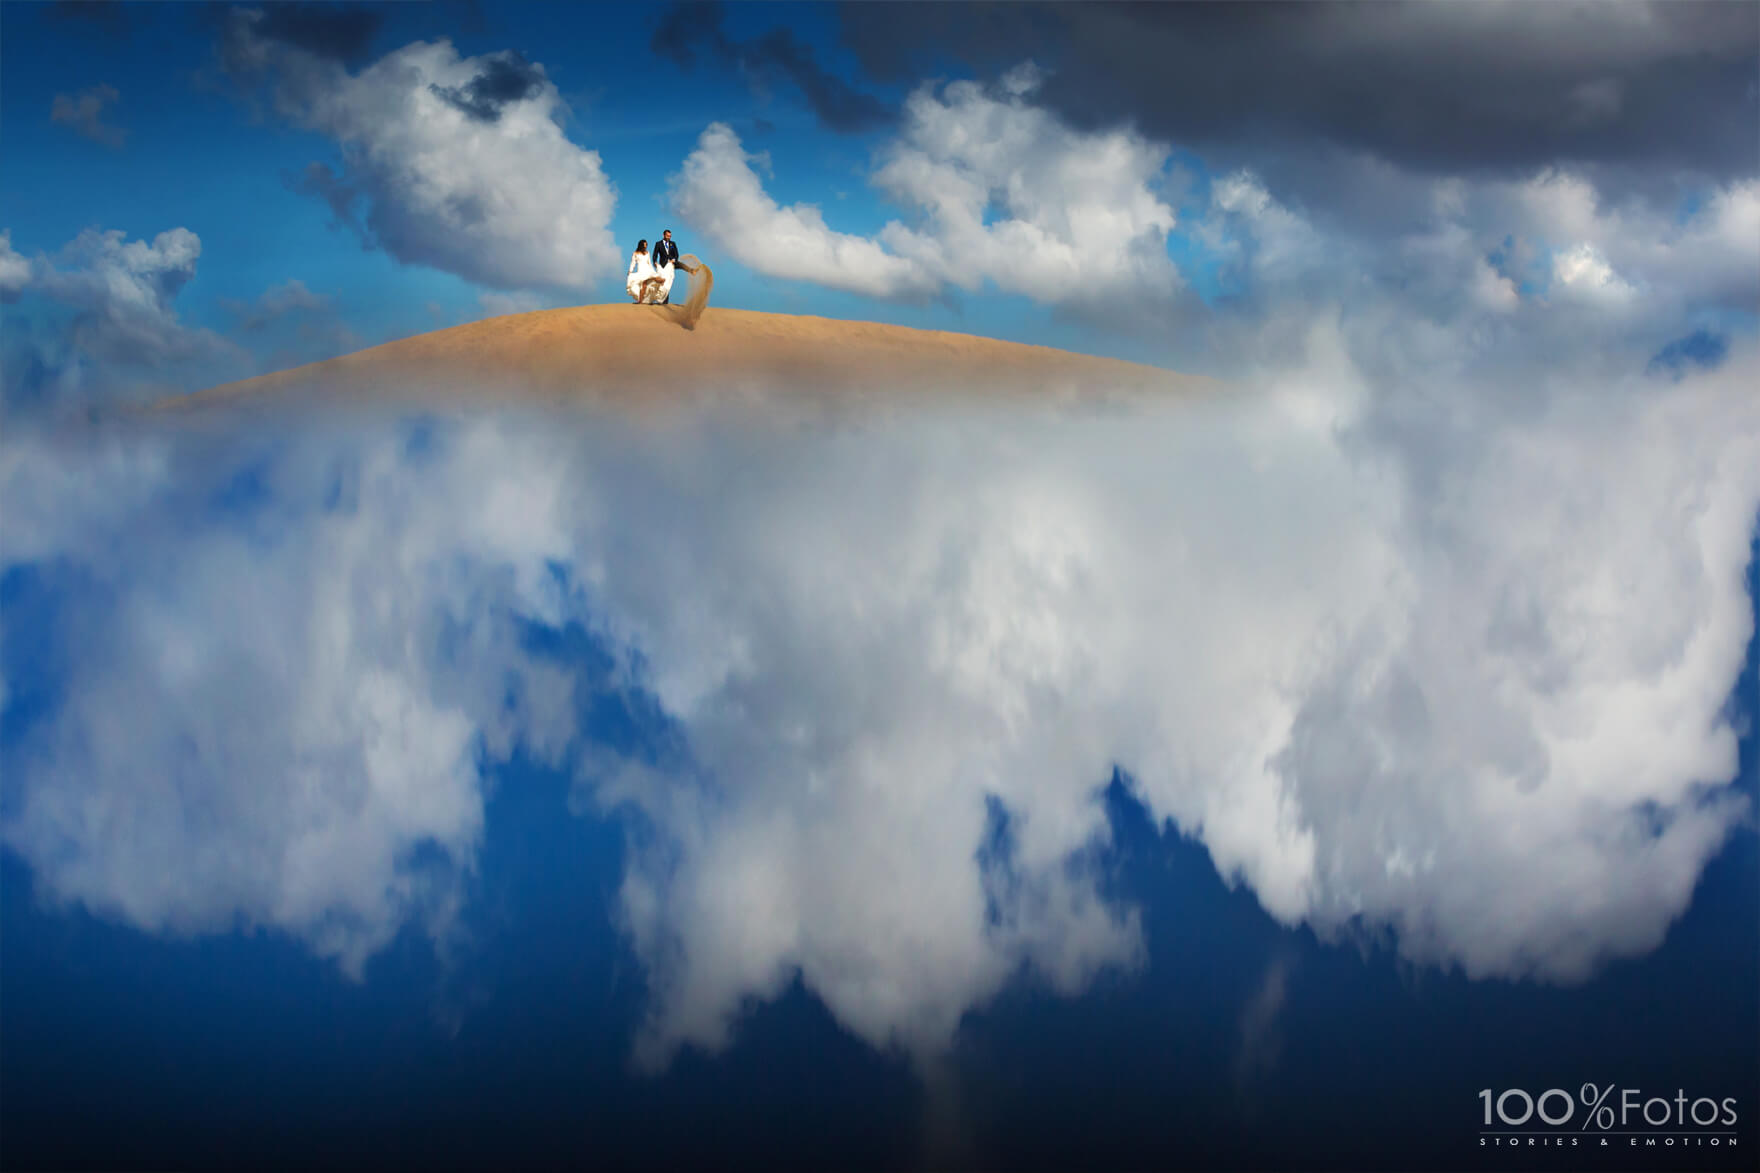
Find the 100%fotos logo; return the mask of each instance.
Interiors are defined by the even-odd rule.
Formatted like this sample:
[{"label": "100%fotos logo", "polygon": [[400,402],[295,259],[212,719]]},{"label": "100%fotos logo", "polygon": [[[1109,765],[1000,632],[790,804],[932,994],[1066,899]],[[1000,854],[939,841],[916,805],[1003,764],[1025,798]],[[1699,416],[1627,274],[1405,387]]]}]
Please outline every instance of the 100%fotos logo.
[{"label": "100%fotos logo", "polygon": [[1484,1125],[1489,1128],[1498,1123],[1514,1129],[1534,1122],[1554,1127],[1571,1125],[1579,1105],[1587,1110],[1578,1128],[1582,1131],[1634,1127],[1640,1122],[1649,1128],[1704,1129],[1736,1125],[1736,1098],[1690,1097],[1682,1090],[1672,1097],[1657,1095],[1645,1098],[1640,1089],[1584,1083],[1576,1096],[1561,1088],[1550,1088],[1534,1096],[1519,1087],[1496,1092],[1489,1088],[1480,1090]]}]

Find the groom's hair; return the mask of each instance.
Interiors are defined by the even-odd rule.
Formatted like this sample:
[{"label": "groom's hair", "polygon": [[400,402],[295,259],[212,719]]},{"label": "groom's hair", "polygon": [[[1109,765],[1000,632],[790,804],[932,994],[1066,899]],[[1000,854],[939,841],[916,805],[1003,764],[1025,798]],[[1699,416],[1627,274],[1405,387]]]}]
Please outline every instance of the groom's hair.
[{"label": "groom's hair", "polygon": [[669,235],[671,231],[669,228],[663,230],[663,235]]}]

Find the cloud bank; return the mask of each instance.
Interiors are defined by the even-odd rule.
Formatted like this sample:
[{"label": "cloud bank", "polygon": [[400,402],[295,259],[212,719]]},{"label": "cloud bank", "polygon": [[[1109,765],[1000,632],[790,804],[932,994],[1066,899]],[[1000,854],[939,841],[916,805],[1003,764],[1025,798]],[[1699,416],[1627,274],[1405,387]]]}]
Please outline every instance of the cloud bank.
[{"label": "cloud bank", "polygon": [[1076,130],[1042,100],[1047,75],[1030,61],[1014,65],[991,87],[968,81],[918,89],[907,101],[897,135],[878,147],[869,181],[888,203],[909,213],[869,236],[837,231],[814,204],[779,205],[764,189],[768,157],[748,154],[731,126],[712,124],[670,182],[673,209],[718,247],[757,272],[878,298],[916,300],[990,289],[1179,341],[1183,357],[1207,349],[1222,363],[1238,363],[1243,345],[1279,315],[1303,320],[1313,304],[1339,304],[1355,315],[1387,313],[1394,288],[1444,334],[1472,321],[1541,346],[1595,339],[1613,322],[1675,324],[1702,310],[1749,315],[1760,300],[1760,178],[1742,177],[1696,186],[1686,201],[1668,205],[1610,195],[1587,171],[1549,164],[1527,174],[1479,180],[1423,177],[1352,163],[1368,210],[1355,226],[1313,211],[1252,167],[1191,174],[1172,170],[1173,148],[1124,129]]},{"label": "cloud bank", "polygon": [[[705,401],[660,423],[604,414],[173,431],[98,430],[57,441],[11,431],[0,444],[9,603],[0,622],[9,704],[28,706],[6,746],[0,841],[28,863],[41,893],[151,931],[190,933],[256,924],[291,933],[354,973],[406,925],[446,938],[482,840],[485,769],[518,750],[573,773],[578,810],[624,819],[631,847],[616,916],[648,974],[652,1011],[637,1053],[660,1064],[680,1045],[721,1046],[747,1006],[800,978],[860,1038],[932,1060],[962,1019],[1024,971],[1064,992],[1144,959],[1134,910],[1105,896],[1096,866],[1110,832],[1098,796],[1117,766],[1152,812],[1205,844],[1222,876],[1247,886],[1271,916],[1333,938],[1370,933],[1413,960],[1488,975],[1570,981],[1658,945],[1708,860],[1746,819],[1727,702],[1754,619],[1743,581],[1760,503],[1760,355],[1743,339],[1712,369],[1531,379],[1520,402],[1440,377],[1425,385],[1387,378],[1359,358],[1352,324],[1311,320],[1297,362],[1216,400],[867,410],[845,416]],[[583,632],[612,667],[589,669],[530,635]]]},{"label": "cloud bank", "polygon": [[1336,205],[1361,199],[1354,187],[1328,184],[1316,154],[1366,157],[1386,166],[1433,176],[1507,177],[1558,162],[1595,170],[1622,186],[1641,186],[1657,175],[1726,182],[1760,169],[1760,142],[1753,133],[1760,69],[1760,29],[1739,7],[1713,2],[1486,4],[1399,3],[1371,5],[1330,2],[1239,5],[923,4],[841,6],[842,41],[872,76],[889,80],[919,77],[950,58],[982,73],[999,71],[1026,54],[1050,55],[1045,103],[1082,130],[1132,124],[1151,136],[1233,156],[1229,165],[1268,165],[1281,156],[1289,162],[1288,182],[1317,201]]}]

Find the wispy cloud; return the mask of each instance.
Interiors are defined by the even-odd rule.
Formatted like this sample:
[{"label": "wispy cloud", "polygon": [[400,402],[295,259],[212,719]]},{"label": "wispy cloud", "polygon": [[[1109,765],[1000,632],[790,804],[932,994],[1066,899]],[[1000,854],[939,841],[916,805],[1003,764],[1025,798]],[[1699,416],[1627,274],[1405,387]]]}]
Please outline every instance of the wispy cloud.
[{"label": "wispy cloud", "polygon": [[106,84],[83,90],[73,95],[55,95],[51,110],[51,120],[56,124],[66,126],[88,139],[113,148],[120,148],[126,140],[126,131],[102,120],[106,107],[113,107],[119,100],[121,94],[113,87]]},{"label": "wispy cloud", "polygon": [[65,314],[39,330],[27,322],[4,339],[5,401],[8,409],[78,399],[88,405],[156,385],[161,393],[182,377],[236,368],[246,360],[243,352],[211,331],[184,324],[174,303],[195,272],[202,248],[198,235],[180,226],[157,234],[152,240],[129,240],[121,230],[87,229],[53,255],[28,261],[12,249],[9,236],[0,233],[0,299],[15,301],[28,296],[59,307]]},{"label": "wispy cloud", "polygon": [[506,293],[497,291],[488,291],[479,295],[478,304],[487,316],[499,316],[526,313],[546,308],[551,304],[540,295],[527,292]]},{"label": "wispy cloud", "polygon": [[1233,1071],[1237,1093],[1243,1101],[1250,1102],[1255,1084],[1269,1075],[1279,1062],[1282,1042],[1279,1028],[1289,983],[1295,963],[1291,954],[1278,953],[1268,964],[1258,986],[1243,1007],[1240,1015]]},{"label": "wispy cloud", "polygon": [[314,293],[299,279],[291,279],[267,289],[252,303],[222,298],[221,306],[234,316],[233,338],[250,345],[262,369],[277,370],[326,359],[361,348],[364,340],[344,320],[331,298]]}]

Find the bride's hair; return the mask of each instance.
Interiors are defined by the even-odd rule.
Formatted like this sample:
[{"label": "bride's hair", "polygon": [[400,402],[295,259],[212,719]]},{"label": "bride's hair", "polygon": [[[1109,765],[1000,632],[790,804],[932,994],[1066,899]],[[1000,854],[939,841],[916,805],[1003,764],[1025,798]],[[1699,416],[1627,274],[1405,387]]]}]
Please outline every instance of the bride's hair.
[{"label": "bride's hair", "polygon": [[648,241],[645,239],[641,239],[638,243],[636,250],[637,253],[644,253],[647,251]]}]

